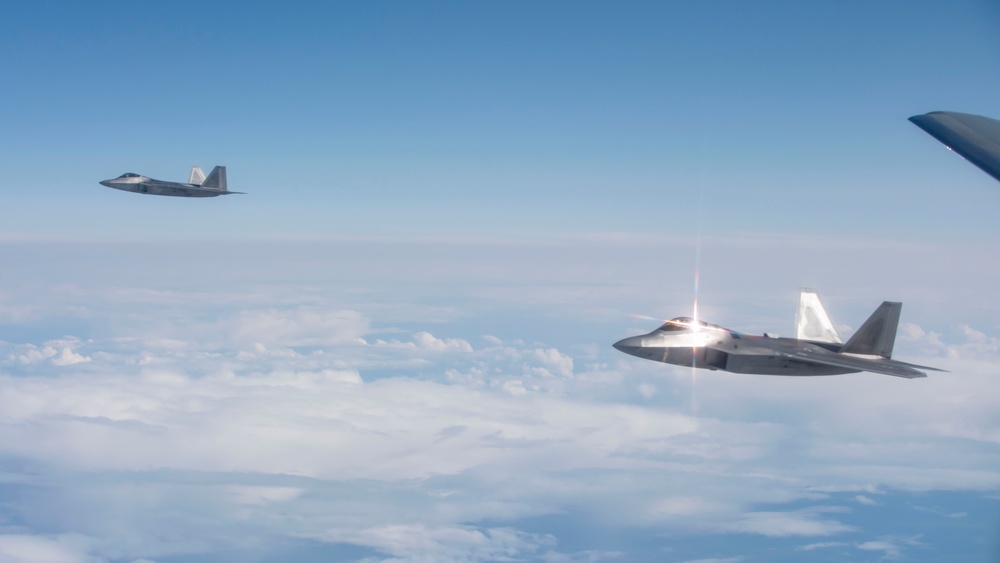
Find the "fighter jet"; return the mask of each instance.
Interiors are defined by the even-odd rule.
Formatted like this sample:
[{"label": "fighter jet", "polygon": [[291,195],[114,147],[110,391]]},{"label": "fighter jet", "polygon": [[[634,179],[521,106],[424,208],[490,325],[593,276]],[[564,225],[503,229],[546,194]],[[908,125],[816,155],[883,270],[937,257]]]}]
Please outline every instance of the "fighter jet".
[{"label": "fighter jet", "polygon": [[954,112],[937,111],[911,117],[908,120],[994,178],[1000,181],[1000,121],[981,116]]},{"label": "fighter jet", "polygon": [[750,374],[804,376],[845,374],[866,371],[906,378],[927,377],[920,369],[943,371],[936,368],[906,363],[891,359],[902,303],[884,301],[847,342],[843,343],[838,332],[827,314],[815,290],[802,289],[795,323],[796,338],[783,338],[766,333],[762,336],[745,334],[687,317],[674,318],[649,334],[626,338],[613,345],[620,351],[641,358],[683,366]]},{"label": "fighter jet", "polygon": [[126,173],[116,178],[103,181],[100,184],[111,188],[138,193],[166,196],[185,197],[213,197],[221,195],[240,194],[245,192],[236,192],[227,190],[226,166],[216,166],[206,179],[201,167],[193,166],[187,183],[168,182],[154,179],[134,173]]}]

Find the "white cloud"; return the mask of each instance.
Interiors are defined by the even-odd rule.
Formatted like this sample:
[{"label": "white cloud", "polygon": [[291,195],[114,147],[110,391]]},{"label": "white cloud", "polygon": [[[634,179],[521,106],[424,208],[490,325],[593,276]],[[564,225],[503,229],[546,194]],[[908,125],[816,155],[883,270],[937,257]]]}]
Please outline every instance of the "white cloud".
[{"label": "white cloud", "polygon": [[657,390],[656,386],[648,383],[642,383],[637,386],[637,390],[643,397],[648,398],[652,398],[656,394]]},{"label": "white cloud", "polygon": [[436,350],[451,350],[470,353],[474,350],[466,340],[449,338],[445,339],[440,339],[425,331],[414,333],[413,339],[418,347]]},{"label": "white cloud", "polygon": [[292,310],[267,309],[261,310],[244,310],[232,319],[216,324],[215,329],[218,333],[215,338],[228,338],[239,343],[285,346],[303,346],[344,343],[353,341],[368,331],[369,321],[356,311],[344,310],[317,310],[305,307]]},{"label": "white cloud", "polygon": [[39,347],[33,345],[21,346],[19,351],[14,353],[9,356],[10,360],[19,362],[23,364],[28,364],[37,362],[54,357],[58,351],[49,346]]},{"label": "white cloud", "polygon": [[[779,378],[686,370],[625,357],[609,347],[637,311],[667,317],[690,310],[690,280],[649,262],[650,251],[689,250],[687,241],[631,241],[641,250],[604,240],[558,268],[573,244],[531,245],[491,278],[463,259],[420,273],[434,283],[370,283],[386,265],[376,260],[315,274],[313,257],[288,279],[309,271],[314,284],[265,285],[237,278],[218,280],[224,291],[178,288],[154,277],[145,278],[149,292],[98,290],[82,281],[76,289],[4,296],[31,309],[33,343],[0,344],[0,458],[12,460],[4,477],[28,492],[7,503],[12,518],[33,516],[25,530],[81,532],[96,540],[78,549],[51,536],[32,535],[86,558],[152,558],[244,548],[308,537],[369,547],[389,560],[482,560],[505,557],[547,561],[630,560],[614,551],[560,551],[564,538],[547,533],[545,518],[607,522],[609,534],[680,537],[750,534],[770,546],[815,541],[800,549],[847,548],[885,555],[910,544],[859,528],[869,505],[894,506],[883,495],[920,491],[1000,491],[998,345],[993,319],[1000,305],[965,306],[922,279],[904,269],[829,293],[831,310],[860,321],[882,297],[914,303],[897,340],[897,358],[950,369],[916,382],[865,373],[826,378]],[[785,275],[748,275],[748,263],[782,256],[783,241],[754,239],[733,252],[723,240],[705,245],[703,312],[735,329],[757,326],[780,332],[794,313],[794,287],[777,290]],[[845,268],[815,249],[836,247],[881,256],[896,246],[815,240],[795,267],[802,278]],[[742,273],[740,288],[722,291],[724,280]],[[494,260],[500,261],[510,248],[497,243]],[[591,271],[595,280],[565,291]],[[53,334],[79,334],[79,339],[50,340]],[[858,545],[850,531],[875,539]],[[580,297],[600,306],[579,307]],[[186,538],[175,547],[164,538]]]},{"label": "white cloud", "polygon": [[392,559],[380,559],[387,562],[451,562],[508,561],[521,560],[527,556],[535,556],[556,546],[555,537],[547,535],[528,534],[511,528],[489,528],[483,529],[466,526],[429,528],[420,524],[406,525],[392,525],[355,531],[331,530],[317,539],[368,546],[390,555]]},{"label": "white cloud", "polygon": [[545,374],[547,375],[552,372],[556,375],[565,378],[573,378],[573,359],[570,357],[561,353],[556,348],[549,348],[547,349],[537,349],[533,351],[535,358],[545,366]]},{"label": "white cloud", "polygon": [[910,547],[923,547],[926,545],[920,540],[922,534],[907,537],[903,536],[884,536],[877,539],[854,544],[854,547],[863,551],[879,551],[883,552],[881,558],[884,560],[895,560],[903,557],[905,548]]},{"label": "white cloud", "polygon": [[805,551],[810,551],[818,549],[825,549],[837,547],[842,547],[850,545],[849,543],[838,541],[834,541],[830,542],[821,542],[808,544],[797,549]]},{"label": "white cloud", "polygon": [[229,488],[235,502],[240,504],[261,505],[272,503],[288,502],[299,498],[303,493],[305,489],[294,487],[272,487],[250,486],[232,486]]},{"label": "white cloud", "polygon": [[895,543],[883,540],[875,540],[857,544],[857,549],[868,551],[883,551],[885,559],[898,559],[903,554],[900,546]]},{"label": "white cloud", "polygon": [[732,505],[702,498],[681,496],[659,499],[652,504],[652,513],[657,516],[678,517],[687,517],[695,515],[706,515],[714,513],[731,513],[734,507]]},{"label": "white cloud", "polygon": [[2,534],[0,538],[0,560],[9,563],[96,563],[98,560],[87,555],[86,549],[87,539],[79,535],[44,536],[17,534]]},{"label": "white cloud", "polygon": [[74,352],[69,347],[63,347],[60,351],[58,355],[52,358],[52,364],[59,366],[66,366],[81,363],[90,362],[91,358],[88,356],[84,356]]},{"label": "white cloud", "polygon": [[858,495],[854,497],[857,503],[864,505],[869,506],[875,506],[879,504],[876,501],[864,495]]},{"label": "white cloud", "polygon": [[74,351],[82,344],[78,339],[64,339],[49,341],[40,346],[32,344],[23,344],[15,346],[13,352],[8,355],[8,361],[12,361],[27,365],[42,362],[47,360],[54,366],[67,366],[91,361],[91,357],[82,355]]},{"label": "white cloud", "polygon": [[521,380],[508,380],[503,383],[501,387],[506,392],[512,395],[523,395],[528,392]]},{"label": "white cloud", "polygon": [[963,518],[969,515],[967,512],[952,512],[941,509],[917,505],[913,506],[913,510],[928,513],[947,518]]},{"label": "white cloud", "polygon": [[834,520],[822,518],[812,511],[795,511],[793,512],[751,512],[744,514],[737,520],[728,524],[723,524],[719,527],[727,531],[757,534],[773,537],[800,536],[828,536],[853,531],[854,527]]}]

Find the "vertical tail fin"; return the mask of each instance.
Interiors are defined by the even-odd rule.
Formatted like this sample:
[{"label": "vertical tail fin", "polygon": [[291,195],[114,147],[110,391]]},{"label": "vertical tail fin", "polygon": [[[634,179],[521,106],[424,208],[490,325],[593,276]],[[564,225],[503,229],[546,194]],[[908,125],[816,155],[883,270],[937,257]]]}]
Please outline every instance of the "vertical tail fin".
[{"label": "vertical tail fin", "polygon": [[217,189],[224,192],[227,191],[227,185],[226,166],[216,166],[202,184],[202,187],[207,188]]},{"label": "vertical tail fin", "polygon": [[795,335],[796,339],[834,343],[842,343],[841,337],[826,312],[816,290],[803,288],[800,293],[799,302],[795,322]]},{"label": "vertical tail fin", "polygon": [[198,166],[193,166],[190,173],[188,183],[194,185],[202,185],[205,181],[205,175],[202,169]]},{"label": "vertical tail fin", "polygon": [[897,330],[902,304],[898,302],[890,302],[886,301],[881,304],[842,348],[840,352],[857,354],[874,355],[889,359],[891,357]]}]

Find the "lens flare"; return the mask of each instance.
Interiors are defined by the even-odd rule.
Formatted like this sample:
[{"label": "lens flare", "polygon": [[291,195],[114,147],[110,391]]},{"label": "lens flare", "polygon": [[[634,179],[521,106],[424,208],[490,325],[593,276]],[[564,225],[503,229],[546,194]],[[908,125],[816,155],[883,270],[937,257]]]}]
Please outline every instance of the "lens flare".
[{"label": "lens flare", "polygon": [[628,315],[631,316],[629,317],[640,320],[645,320],[656,321],[662,323],[668,322],[665,320],[650,316],[636,313],[633,313]]},{"label": "lens flare", "polygon": [[[700,326],[698,311],[698,299],[700,278],[701,235],[700,230],[696,239],[694,277],[693,323],[695,331],[698,331]],[[693,416],[697,416],[698,408],[696,394],[697,348],[697,341],[692,341],[691,384],[691,412]]]}]

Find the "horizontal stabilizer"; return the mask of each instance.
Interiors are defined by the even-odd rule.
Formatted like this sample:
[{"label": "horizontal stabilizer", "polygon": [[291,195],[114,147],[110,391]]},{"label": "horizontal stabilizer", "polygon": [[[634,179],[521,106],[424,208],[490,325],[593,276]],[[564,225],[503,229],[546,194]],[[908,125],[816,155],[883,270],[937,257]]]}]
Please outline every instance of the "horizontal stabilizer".
[{"label": "horizontal stabilizer", "polygon": [[879,356],[887,359],[891,358],[902,306],[900,302],[891,302],[885,301],[879,307],[850,338],[839,352],[864,355]]},{"label": "horizontal stabilizer", "polygon": [[881,358],[877,359],[864,358],[829,352],[824,350],[805,350],[781,353],[781,356],[794,361],[824,365],[842,368],[848,370],[865,371],[906,378],[924,378],[927,374],[915,368],[927,369],[937,371],[945,371],[939,369]]}]

